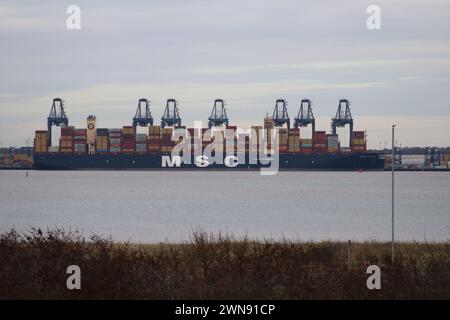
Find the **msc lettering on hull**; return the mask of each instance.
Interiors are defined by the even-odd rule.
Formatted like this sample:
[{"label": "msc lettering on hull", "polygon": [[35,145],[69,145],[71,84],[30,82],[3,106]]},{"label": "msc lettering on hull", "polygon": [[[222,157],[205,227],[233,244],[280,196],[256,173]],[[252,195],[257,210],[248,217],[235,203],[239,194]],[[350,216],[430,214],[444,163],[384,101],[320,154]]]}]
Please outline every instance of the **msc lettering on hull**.
[{"label": "msc lettering on hull", "polygon": [[[161,158],[161,167],[181,167],[183,162],[181,156],[177,156],[163,155]],[[204,155],[200,155],[195,158],[195,165],[201,168],[205,168],[215,163],[214,159],[210,159],[210,157]],[[223,164],[227,167],[232,168],[239,166],[239,157],[232,155],[229,156],[225,157]]]}]

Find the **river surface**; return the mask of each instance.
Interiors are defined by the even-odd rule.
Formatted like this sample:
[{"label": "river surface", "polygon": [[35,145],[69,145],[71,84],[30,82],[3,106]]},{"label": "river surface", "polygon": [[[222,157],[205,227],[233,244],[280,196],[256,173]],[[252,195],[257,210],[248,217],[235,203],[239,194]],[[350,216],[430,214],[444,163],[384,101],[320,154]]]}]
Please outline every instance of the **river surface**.
[{"label": "river surface", "polygon": [[[32,226],[43,228],[62,227],[66,229],[77,229],[88,237],[92,233],[112,236],[114,240],[138,242],[187,241],[191,232],[199,228],[209,232],[231,234],[237,237],[263,238],[303,240],[389,240],[391,235],[391,173],[384,172],[281,172],[274,176],[260,176],[258,171],[249,172],[231,171],[200,172],[124,171],[30,171],[27,178],[25,171],[0,171],[0,231],[14,227],[20,231],[26,231]],[[450,173],[412,172],[397,172],[396,177],[395,232],[397,240],[442,241],[450,240]]]}]

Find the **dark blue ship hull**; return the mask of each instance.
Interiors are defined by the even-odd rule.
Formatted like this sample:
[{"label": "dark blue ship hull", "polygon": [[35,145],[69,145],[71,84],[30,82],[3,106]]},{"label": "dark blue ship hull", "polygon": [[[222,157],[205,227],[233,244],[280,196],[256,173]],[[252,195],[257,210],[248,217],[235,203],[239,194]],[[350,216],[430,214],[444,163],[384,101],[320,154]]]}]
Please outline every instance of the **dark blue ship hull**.
[{"label": "dark blue ship hull", "polygon": [[[199,170],[216,169],[256,169],[269,166],[267,162],[263,164],[250,160],[247,154],[244,163],[231,168],[221,164],[212,164],[206,167],[201,167],[197,166],[193,157],[190,164],[182,163],[179,167],[175,166],[164,166],[163,154],[97,154],[93,155],[83,154],[41,153],[39,154],[34,154],[34,168],[41,170],[150,170],[154,169],[163,170],[195,169]],[[282,170],[384,170],[384,154],[373,152],[354,152],[352,153],[320,154],[280,154],[278,167]],[[276,166],[275,162],[271,166]]]}]

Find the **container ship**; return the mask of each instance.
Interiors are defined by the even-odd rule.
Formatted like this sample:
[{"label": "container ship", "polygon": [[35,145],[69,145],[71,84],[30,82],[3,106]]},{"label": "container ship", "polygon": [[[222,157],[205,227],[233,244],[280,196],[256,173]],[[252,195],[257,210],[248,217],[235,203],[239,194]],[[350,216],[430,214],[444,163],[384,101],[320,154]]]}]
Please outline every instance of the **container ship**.
[{"label": "container ship", "polygon": [[[240,169],[244,170],[276,167],[281,170],[384,170],[384,154],[380,152],[367,151],[366,131],[354,131],[350,103],[347,99],[340,99],[336,115],[332,118],[331,133],[315,130],[315,121],[310,100],[302,99],[299,111],[293,122],[289,118],[285,99],[277,99],[272,116],[265,116],[263,126],[253,126],[247,131],[238,130],[236,126],[230,125],[224,101],[220,99],[215,100],[208,122],[208,128],[187,128],[182,125],[177,100],[168,98],[160,125],[154,125],[148,99],[140,98],[132,124],[121,128],[97,128],[97,118],[93,115],[87,116],[87,128],[76,128],[70,125],[64,109],[64,100],[55,97],[47,122],[47,130],[39,130],[35,132],[33,159],[34,169],[51,170],[165,170],[188,169],[204,170],[211,169]],[[342,148],[336,130],[348,125],[350,133],[349,147]],[[61,134],[58,146],[51,146],[53,126],[61,126]],[[308,139],[303,136],[305,130],[309,131],[309,126],[311,130]],[[146,133],[138,133],[138,127],[145,127]],[[180,149],[179,153],[174,153],[176,148]]]}]

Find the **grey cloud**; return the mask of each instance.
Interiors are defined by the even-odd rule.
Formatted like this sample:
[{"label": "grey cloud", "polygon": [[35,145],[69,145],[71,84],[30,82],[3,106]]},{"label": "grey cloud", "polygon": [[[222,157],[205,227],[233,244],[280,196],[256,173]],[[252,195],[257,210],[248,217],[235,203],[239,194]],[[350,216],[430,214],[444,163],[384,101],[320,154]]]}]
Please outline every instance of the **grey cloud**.
[{"label": "grey cloud", "polygon": [[[155,115],[160,112],[168,93],[158,86],[174,87],[171,96],[179,96],[184,103],[182,111],[186,120],[206,118],[216,93],[228,94],[233,119],[237,122],[259,121],[278,96],[289,98],[291,115],[295,114],[299,99],[306,95],[316,100],[317,115],[332,116],[339,98],[346,96],[354,101],[355,116],[384,116],[405,115],[418,117],[450,116],[448,84],[450,77],[450,3],[446,1],[377,1],[382,10],[382,30],[371,32],[365,28],[366,8],[373,2],[356,0],[336,1],[205,1],[75,1],[67,2],[45,1],[5,1],[0,5],[0,41],[2,48],[0,83],[0,138],[13,144],[24,140],[25,134],[19,133],[10,136],[10,127],[25,122],[41,126],[47,114],[51,97],[65,93],[73,122],[82,125],[87,112],[98,113],[107,124],[116,125],[130,114],[139,96],[149,96],[155,103]],[[65,9],[68,4],[78,4],[82,9],[82,31],[68,31],[65,27]],[[89,101],[93,88],[109,87],[124,91],[120,96],[100,90],[95,100]],[[192,89],[192,94],[186,93],[187,88],[200,88],[205,90]],[[442,131],[436,131],[436,137],[442,137]],[[122,90],[113,84],[123,84]],[[133,87],[142,88],[138,93]]]}]

